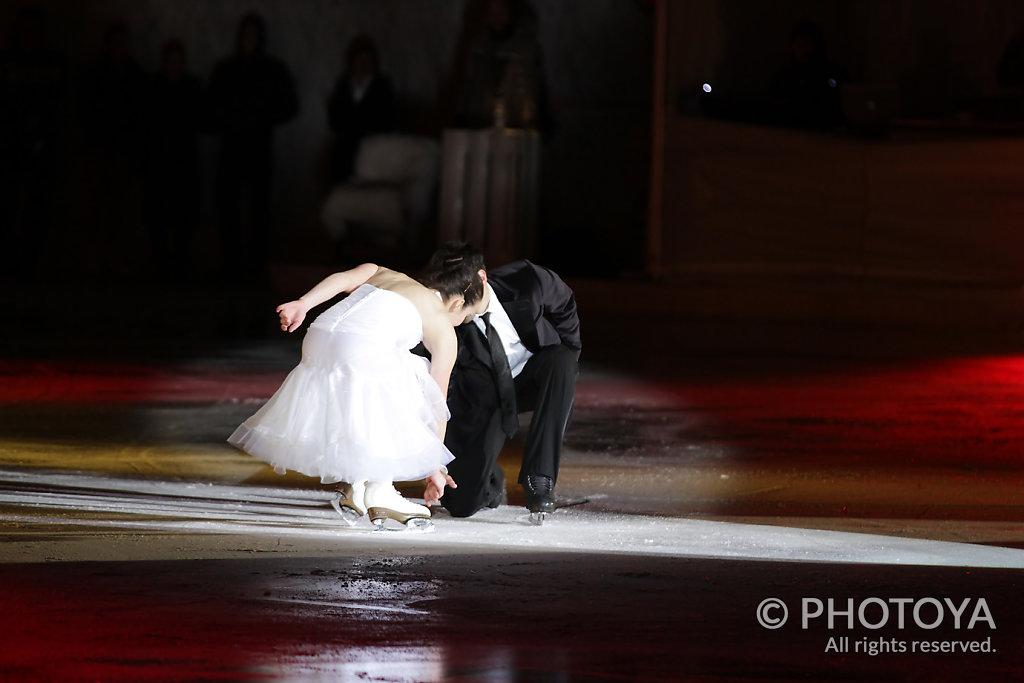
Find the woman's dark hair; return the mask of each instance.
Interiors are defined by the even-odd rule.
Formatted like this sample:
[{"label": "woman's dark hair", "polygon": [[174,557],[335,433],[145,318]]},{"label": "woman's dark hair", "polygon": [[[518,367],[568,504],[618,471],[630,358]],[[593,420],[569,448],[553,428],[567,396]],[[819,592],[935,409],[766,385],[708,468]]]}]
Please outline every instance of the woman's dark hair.
[{"label": "woman's dark hair", "polygon": [[467,306],[475,303],[483,297],[483,282],[477,271],[486,270],[483,255],[473,246],[464,242],[453,241],[447,243],[433,253],[420,278],[421,283],[428,287],[438,290],[445,301],[457,297],[463,297]]}]

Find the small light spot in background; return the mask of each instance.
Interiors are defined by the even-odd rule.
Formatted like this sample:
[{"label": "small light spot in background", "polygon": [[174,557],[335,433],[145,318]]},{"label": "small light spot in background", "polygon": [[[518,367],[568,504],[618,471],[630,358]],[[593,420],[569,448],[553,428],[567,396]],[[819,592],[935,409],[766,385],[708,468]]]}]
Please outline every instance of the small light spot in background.
[{"label": "small light spot in background", "polygon": [[703,92],[708,93],[712,92],[712,87],[707,83],[703,83],[702,88]]}]

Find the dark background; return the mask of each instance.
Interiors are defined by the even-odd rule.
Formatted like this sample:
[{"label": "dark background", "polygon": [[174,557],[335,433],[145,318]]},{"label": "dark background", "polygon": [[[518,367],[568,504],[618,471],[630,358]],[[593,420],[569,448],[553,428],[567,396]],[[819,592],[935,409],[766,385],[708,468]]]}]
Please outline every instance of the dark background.
[{"label": "dark background", "polygon": [[[1024,5],[1008,0],[773,2],[702,0],[671,2],[664,53],[656,50],[658,3],[639,0],[546,0],[533,2],[555,127],[544,143],[540,233],[534,258],[573,278],[617,280],[651,276],[648,232],[686,231],[685,226],[648,221],[654,135],[655,63],[664,65],[664,89],[657,104],[670,117],[691,114],[769,125],[757,117],[772,75],[786,60],[790,31],[798,20],[813,20],[821,29],[826,52],[858,82],[904,84],[923,71],[938,91],[953,82],[970,85],[949,110],[931,112],[931,122],[956,124],[929,130],[931,135],[955,137],[969,135],[1019,136],[1020,91],[996,77],[1000,57],[1024,21]],[[450,121],[460,51],[480,25],[483,4],[477,0],[316,0],[290,1],[52,0],[28,4],[6,3],[0,13],[0,39],[11,40],[11,23],[22,6],[38,7],[46,17],[46,46],[61,76],[52,105],[53,168],[45,192],[45,245],[34,263],[23,264],[17,244],[4,235],[6,302],[18,311],[14,321],[36,328],[52,323],[45,313],[58,305],[89,320],[106,317],[107,303],[96,303],[110,291],[126,297],[141,283],[152,283],[148,294],[210,301],[222,291],[233,302],[243,295],[226,282],[218,264],[233,247],[219,243],[214,195],[217,138],[208,131],[200,139],[200,221],[191,256],[192,268],[168,286],[153,268],[152,231],[145,214],[136,158],[111,174],[99,176],[82,105],[88,74],[99,56],[104,32],[114,21],[127,27],[130,55],[147,75],[156,70],[163,41],[177,37],[187,48],[188,70],[206,84],[215,63],[233,50],[237,24],[244,12],[258,11],[267,21],[269,52],[283,60],[297,80],[299,116],[275,130],[272,259],[279,273],[294,266],[320,272],[349,263],[332,248],[319,221],[331,139],[325,101],[342,66],[345,45],[360,32],[378,41],[382,69],[396,85],[399,131],[438,137]],[[301,275],[286,282],[278,278],[265,299],[251,297],[258,308],[309,283]],[[712,82],[719,109],[694,106],[689,97],[694,84]],[[824,143],[851,134],[838,126],[812,132]],[[137,293],[127,306],[138,309],[153,305]],[[676,193],[675,178],[662,178],[665,194]],[[109,288],[89,295],[81,286],[84,282]],[[8,226],[15,212],[10,202],[2,208]]]},{"label": "dark background", "polygon": [[[386,0],[221,1],[129,0],[88,1],[55,0],[30,4],[46,13],[48,48],[62,71],[53,124],[56,163],[52,190],[49,235],[40,266],[50,276],[55,270],[99,277],[147,275],[151,246],[134,159],[98,191],[89,145],[90,127],[83,114],[89,70],[98,60],[105,30],[114,21],[128,28],[130,55],[148,75],[157,69],[164,40],[178,38],[187,48],[188,70],[207,84],[215,62],[233,51],[239,18],[255,10],[267,20],[268,52],[283,60],[295,77],[300,103],[299,116],[275,130],[274,251],[276,262],[320,265],[334,256],[318,219],[325,191],[330,138],[326,109],[327,97],[342,67],[346,45],[358,32],[370,35],[378,44],[382,70],[395,83],[398,131],[438,137],[450,120],[458,52],[472,33],[480,30],[481,2]],[[633,269],[640,264],[645,214],[649,150],[652,16],[649,6],[627,0],[571,0],[537,3],[536,10],[552,107],[558,128],[545,145],[542,256],[569,270],[594,271],[614,261]],[[216,136],[210,132],[201,139],[202,212],[195,257],[201,274],[215,270],[219,251],[213,195],[217,153]],[[8,38],[20,3],[13,2],[0,10],[0,37]],[[92,254],[97,239],[120,258],[100,261]],[[582,253],[568,244],[587,245]]]}]

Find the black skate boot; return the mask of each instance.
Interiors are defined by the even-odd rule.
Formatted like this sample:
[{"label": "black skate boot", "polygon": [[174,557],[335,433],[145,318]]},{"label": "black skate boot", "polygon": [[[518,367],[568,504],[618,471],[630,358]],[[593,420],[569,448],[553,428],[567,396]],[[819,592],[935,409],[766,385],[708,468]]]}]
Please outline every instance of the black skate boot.
[{"label": "black skate boot", "polygon": [[524,484],[525,500],[526,506],[530,512],[530,522],[537,525],[542,525],[547,515],[556,509],[553,491],[553,481],[549,476],[528,474]]}]

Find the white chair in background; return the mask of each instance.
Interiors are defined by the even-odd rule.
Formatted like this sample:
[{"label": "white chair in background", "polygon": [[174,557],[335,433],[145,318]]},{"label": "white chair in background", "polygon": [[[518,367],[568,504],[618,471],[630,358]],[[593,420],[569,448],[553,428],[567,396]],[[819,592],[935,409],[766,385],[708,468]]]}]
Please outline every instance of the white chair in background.
[{"label": "white chair in background", "polygon": [[431,138],[398,134],[385,134],[368,137],[361,142],[355,163],[353,176],[347,181],[334,187],[323,204],[321,218],[325,230],[334,241],[342,241],[357,231],[374,242],[390,246],[404,245],[409,250],[415,246],[423,225],[433,212],[439,173],[439,142]]}]

